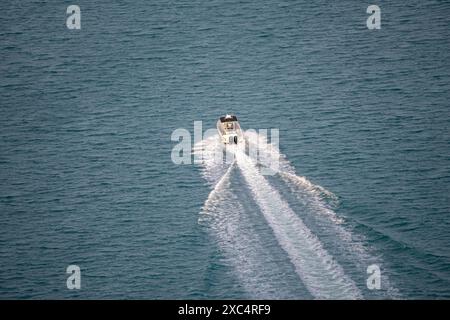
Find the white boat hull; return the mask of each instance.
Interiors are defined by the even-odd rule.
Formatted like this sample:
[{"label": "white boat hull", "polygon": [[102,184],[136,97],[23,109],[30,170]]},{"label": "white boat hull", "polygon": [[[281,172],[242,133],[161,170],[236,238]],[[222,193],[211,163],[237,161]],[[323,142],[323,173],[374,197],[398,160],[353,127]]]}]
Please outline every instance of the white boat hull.
[{"label": "white boat hull", "polygon": [[235,116],[228,115],[220,118],[217,123],[217,129],[222,142],[225,144],[240,144],[243,140],[243,136],[242,131],[240,125]]}]

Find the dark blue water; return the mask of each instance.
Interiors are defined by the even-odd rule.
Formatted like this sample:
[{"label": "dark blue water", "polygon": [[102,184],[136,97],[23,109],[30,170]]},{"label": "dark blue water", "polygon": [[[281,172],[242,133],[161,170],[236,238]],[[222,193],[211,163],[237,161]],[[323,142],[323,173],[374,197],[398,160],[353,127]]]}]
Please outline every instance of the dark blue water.
[{"label": "dark blue water", "polygon": [[[226,112],[237,113],[244,128],[280,128],[280,149],[300,175],[332,192],[340,199],[333,212],[346,220],[342,228],[361,241],[370,257],[356,265],[343,252],[352,251],[352,241],[342,242],[333,229],[314,227],[313,206],[300,207],[292,191],[272,180],[271,184],[300,216],[366,298],[391,298],[384,286],[377,294],[366,289],[364,265],[379,263],[390,284],[402,298],[450,298],[450,93],[450,4],[445,1],[379,1],[382,17],[381,30],[367,30],[367,4],[359,1],[165,1],[130,1],[122,2],[78,0],[81,11],[81,30],[66,29],[66,9],[73,1],[1,1],[0,12],[0,298],[251,298],[265,293],[252,291],[259,284],[232,262],[239,249],[250,254],[254,277],[267,284],[267,297],[313,298],[260,212],[242,171],[236,171],[231,180],[238,189],[235,226],[248,230],[249,245],[217,238],[211,224],[199,223],[199,214],[211,190],[195,165],[175,165],[171,160],[171,133],[179,127],[193,131],[193,121],[203,120],[204,129],[214,126],[218,117]],[[66,289],[66,267],[72,263],[81,266],[82,289]]]}]

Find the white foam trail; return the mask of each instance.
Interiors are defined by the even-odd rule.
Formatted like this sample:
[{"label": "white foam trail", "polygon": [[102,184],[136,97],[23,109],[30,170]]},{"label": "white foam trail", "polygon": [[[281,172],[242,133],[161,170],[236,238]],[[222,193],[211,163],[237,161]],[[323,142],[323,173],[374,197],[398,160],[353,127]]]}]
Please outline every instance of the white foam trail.
[{"label": "white foam trail", "polygon": [[[334,211],[329,208],[321,201],[316,198],[304,197],[302,188],[302,184],[298,184],[296,178],[288,175],[285,180],[291,191],[302,204],[306,207],[305,214],[313,214],[319,220],[315,220],[325,232],[334,238],[337,237],[339,241],[335,242],[335,246],[340,248],[343,255],[345,255],[347,260],[352,262],[358,269],[361,273],[365,273],[366,268],[371,264],[384,265],[383,261],[381,257],[375,257],[369,254],[369,249],[364,245],[365,239],[361,234],[357,237],[343,226],[344,220],[337,216]],[[383,292],[380,292],[380,295],[386,294],[392,298],[400,298],[401,296],[397,289],[391,284],[388,276],[383,272],[381,276],[383,285]],[[321,216],[328,219],[320,219]],[[284,172],[279,174],[283,176]]]},{"label": "white foam trail", "polygon": [[285,274],[279,270],[282,268],[267,250],[256,232],[251,227],[243,215],[245,210],[235,195],[231,186],[230,179],[235,167],[234,162],[216,185],[209,195],[200,214],[199,223],[206,223],[217,242],[226,259],[232,266],[239,281],[251,299],[267,299],[290,298],[295,296],[286,280]]},{"label": "white foam trail", "polygon": [[312,295],[319,299],[359,299],[363,296],[355,284],[344,272],[341,266],[330,256],[316,236],[308,229],[302,221],[292,210],[277,191],[273,189],[264,177],[258,171],[254,162],[241,150],[237,150],[236,155],[237,162],[255,200],[273,231],[280,245],[288,255],[298,274]]},{"label": "white foam trail", "polygon": [[[260,250],[249,250],[244,256],[236,255],[236,252],[245,252],[249,247],[240,247],[246,242],[256,248],[259,244],[255,241],[243,240],[242,234],[247,230],[238,231],[234,227],[236,223],[243,222],[231,219],[228,211],[224,213],[223,204],[228,202],[234,193],[230,186],[230,176],[234,166],[217,160],[217,152],[223,153],[223,145],[217,135],[201,141],[194,146],[192,153],[203,156],[202,169],[202,174],[211,185],[215,185],[204,205],[202,213],[207,214],[213,213],[219,218],[213,226],[220,245],[232,259],[239,278],[253,298],[283,297],[283,294],[275,295],[266,294],[274,290],[273,286],[268,285],[264,288],[250,279],[257,279],[257,281],[268,282],[267,273],[265,277],[256,270],[248,267],[248,262],[256,266],[261,259],[254,255],[264,256],[264,252]],[[320,236],[330,240],[335,243],[337,252],[355,265],[361,274],[359,281],[365,281],[365,268],[372,263],[383,265],[381,257],[372,257],[364,243],[364,238],[360,239],[354,235],[341,224],[345,221],[335,213],[333,208],[338,202],[337,197],[331,192],[320,186],[314,184],[304,177],[297,175],[294,168],[282,153],[278,149],[268,143],[265,137],[252,132],[247,132],[246,137],[248,144],[258,144],[258,160],[263,159],[262,163],[270,163],[270,161],[280,161],[278,175],[286,184],[294,195],[306,208],[304,215],[312,215],[321,229]],[[382,273],[383,292],[392,298],[397,298],[401,297],[397,289],[392,286],[385,272]],[[240,213],[245,209],[237,202],[233,210]],[[278,192],[272,188],[269,183],[269,188],[278,193],[278,198],[282,201]],[[295,233],[293,226],[288,234]],[[277,206],[273,205],[272,211],[277,211]],[[270,280],[274,279],[273,274],[269,274]],[[254,162],[250,168],[256,169]],[[257,172],[266,183],[265,178]],[[340,241],[333,240],[336,236]],[[201,215],[200,220],[202,220],[205,215]],[[245,256],[253,258],[247,260]],[[381,298],[384,293],[380,292]]]},{"label": "white foam trail", "polygon": [[[373,264],[383,265],[382,257],[374,257],[369,254],[367,249],[363,243],[365,241],[361,235],[359,240],[341,224],[345,222],[344,218],[338,216],[335,212],[329,205],[336,206],[338,203],[338,199],[333,193],[318,185],[314,184],[304,177],[296,175],[295,169],[286,158],[277,148],[267,142],[266,137],[259,135],[254,132],[249,131],[246,135],[248,142],[258,145],[258,157],[264,161],[280,161],[278,174],[289,187],[291,191],[307,208],[304,214],[313,214],[318,218],[323,217],[332,222],[331,224],[322,219],[319,222],[329,235],[333,235],[338,237],[340,241],[336,243],[336,246],[340,246],[349,261],[352,261],[363,274],[368,265]],[[392,298],[399,298],[400,294],[396,288],[390,283],[389,278],[385,273],[382,273],[382,280],[385,293]]]}]

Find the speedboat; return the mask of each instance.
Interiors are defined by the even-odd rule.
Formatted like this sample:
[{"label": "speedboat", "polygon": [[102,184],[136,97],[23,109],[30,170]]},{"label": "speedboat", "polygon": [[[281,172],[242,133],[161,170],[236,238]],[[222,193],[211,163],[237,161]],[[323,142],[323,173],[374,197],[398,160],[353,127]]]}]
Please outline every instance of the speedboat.
[{"label": "speedboat", "polygon": [[237,144],[243,141],[243,136],[242,131],[240,125],[236,116],[227,114],[219,119],[217,122],[217,129],[223,143],[226,144]]}]

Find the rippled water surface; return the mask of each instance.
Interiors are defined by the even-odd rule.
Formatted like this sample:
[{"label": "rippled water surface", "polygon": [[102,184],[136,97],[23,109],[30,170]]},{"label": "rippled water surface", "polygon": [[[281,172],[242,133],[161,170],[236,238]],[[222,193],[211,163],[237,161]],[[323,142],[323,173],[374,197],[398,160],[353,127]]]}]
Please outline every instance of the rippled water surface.
[{"label": "rippled water surface", "polygon": [[[0,298],[362,298],[450,298],[450,104],[450,4],[445,1],[381,1],[382,30],[367,30],[367,4],[356,1],[142,1],[76,1],[81,11],[81,30],[68,30],[65,25],[67,1],[1,1],[0,7]],[[207,177],[220,171],[199,165],[175,165],[171,160],[171,133],[179,127],[193,131],[193,122],[203,120],[203,129],[213,128],[218,117],[226,112],[236,113],[244,129],[280,128],[280,149],[290,170],[277,176],[263,177],[246,157],[238,153],[238,161],[232,166],[214,194],[214,182]],[[366,267],[371,264],[380,264],[382,275],[381,291],[366,289]],[[82,290],[66,289],[66,266],[79,264],[82,274]]]}]

